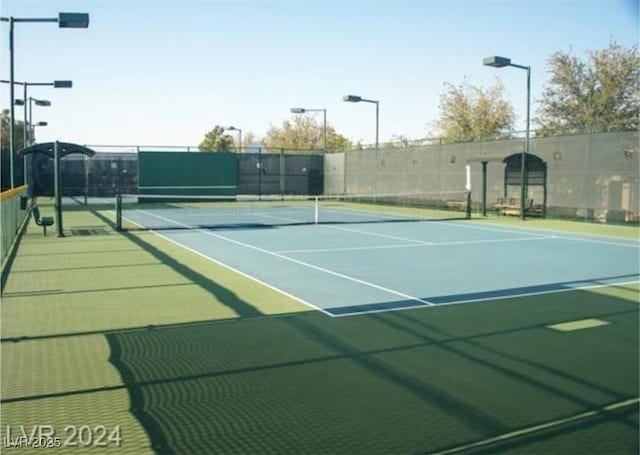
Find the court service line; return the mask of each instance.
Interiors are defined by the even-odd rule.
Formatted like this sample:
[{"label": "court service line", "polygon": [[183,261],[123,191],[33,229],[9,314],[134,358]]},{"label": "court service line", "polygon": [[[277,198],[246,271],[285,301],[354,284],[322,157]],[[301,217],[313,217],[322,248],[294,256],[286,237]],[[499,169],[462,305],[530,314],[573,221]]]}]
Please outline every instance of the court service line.
[{"label": "court service line", "polygon": [[[399,236],[392,235],[361,230],[356,229],[352,228],[347,228],[335,226],[319,223],[319,226],[326,228],[336,229],[349,232],[354,232],[382,238],[388,238],[394,240],[399,240],[407,242],[412,242],[414,244],[409,246],[422,245],[430,245],[431,242]],[[272,215],[264,214],[256,214],[262,217],[281,220],[291,222],[302,222],[299,220]]]},{"label": "court service line", "polygon": [[276,251],[281,254],[300,253],[338,252],[349,251],[386,249],[426,247],[449,246],[475,244],[516,242],[546,240],[559,238],[556,236],[542,236],[540,237],[529,237],[505,239],[489,239],[479,240],[459,241],[437,242],[422,242],[422,245],[406,244],[398,244],[371,246],[349,247],[322,248],[314,249],[280,250]]},{"label": "court service line", "polygon": [[[282,254],[264,249],[260,247],[236,240],[208,231],[201,229],[195,229],[195,231],[227,242],[265,254],[315,270],[369,287],[394,295],[401,297],[408,300],[416,301],[429,306],[434,305],[433,303],[423,299],[398,291],[338,272],[311,264],[297,259],[286,256]],[[143,210],[139,212],[159,218],[182,227],[191,228],[190,226]]]},{"label": "court service line", "polygon": [[[499,231],[515,234],[524,234],[530,236],[525,238],[508,239],[464,241],[442,242],[432,242],[401,236],[380,233],[352,228],[348,228],[320,223],[320,227],[348,232],[352,232],[377,237],[386,238],[408,242],[412,242],[412,245],[400,245],[397,247],[431,246],[442,245],[471,244],[476,243],[509,241],[534,240],[557,238],[558,237],[546,234],[524,233],[516,231],[502,230]],[[264,217],[292,222],[299,222],[300,220],[265,214],[259,214]],[[282,253],[297,252],[319,252],[327,250],[318,250],[298,251],[293,250],[289,251],[279,251]],[[355,247],[353,249],[365,249],[367,248]],[[394,248],[392,246],[380,248]],[[348,251],[349,249],[335,251]],[[458,226],[456,223],[452,225]]]},{"label": "court service line", "polygon": [[[350,232],[360,233],[362,234],[405,241],[414,242],[418,244],[430,246],[435,245],[435,243],[406,237],[390,235],[357,229],[330,225],[322,225],[323,227]],[[546,238],[550,237],[548,234],[523,232],[518,230],[514,230],[495,228],[486,228],[473,225],[470,226],[466,224],[460,224],[452,222],[447,222],[448,225],[466,228],[474,228],[484,230],[514,234],[527,235],[532,237],[533,239]],[[335,209],[332,210],[340,212]],[[425,222],[429,222],[427,219]]]},{"label": "court service line", "polygon": [[403,243],[401,244],[380,245],[374,246],[343,247],[326,248],[306,249],[278,250],[274,252],[281,254],[310,253],[339,252],[351,251],[372,250],[385,249],[408,248],[414,248],[422,246],[429,246],[427,245],[419,245]]},{"label": "court service line", "polygon": [[344,231],[349,232],[353,232],[377,237],[388,238],[396,240],[400,240],[414,243],[415,244],[410,246],[421,245],[425,245],[429,246],[433,244],[432,242],[424,241],[422,240],[405,237],[379,233],[368,231],[352,228],[346,228],[337,226],[325,225],[321,225],[324,227]]},{"label": "court service line", "polygon": [[541,424],[528,427],[508,433],[478,441],[476,442],[432,453],[432,455],[448,455],[456,453],[465,452],[493,444],[505,442],[521,437],[525,437],[542,431],[556,428],[561,426],[579,422],[591,418],[606,415],[606,414],[617,410],[626,408],[640,403],[640,396],[615,403],[593,410]]},{"label": "court service line", "polygon": [[[561,231],[546,229],[524,228],[506,228],[482,226],[478,226],[474,224],[466,222],[442,221],[451,226],[460,227],[464,229],[473,229],[516,234],[535,236],[548,236],[548,233],[554,233],[558,239],[562,239],[603,244],[631,248],[640,248],[640,243],[635,240],[635,244],[624,243],[607,240],[602,240],[579,237],[573,235],[569,235]],[[348,230],[348,229],[335,226],[327,226],[337,229],[341,229]],[[336,209],[331,209],[332,211],[341,212],[346,212]],[[367,231],[354,230],[354,231],[367,233]],[[408,240],[420,242],[418,240],[406,239]],[[530,232],[532,231],[539,231],[537,232]]]}]

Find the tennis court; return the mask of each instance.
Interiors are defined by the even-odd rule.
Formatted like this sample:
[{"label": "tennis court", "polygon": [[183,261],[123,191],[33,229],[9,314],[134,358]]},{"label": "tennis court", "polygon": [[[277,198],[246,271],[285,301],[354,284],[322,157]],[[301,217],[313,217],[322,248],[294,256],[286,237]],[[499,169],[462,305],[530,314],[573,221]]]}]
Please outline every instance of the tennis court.
[{"label": "tennis court", "polygon": [[332,201],[321,209],[323,218],[318,223],[318,207],[303,200],[286,201],[258,201],[217,206],[180,208],[176,205],[158,209],[150,208],[126,210],[122,216],[136,225],[156,229],[162,237],[284,293],[309,306],[333,317],[371,312],[488,300],[636,282],[640,272],[638,263],[639,241],[592,237],[518,228],[510,228],[446,220],[453,215],[448,211],[436,221],[420,211],[387,205]]},{"label": "tennis court", "polygon": [[[313,204],[276,201],[210,208],[194,204],[124,211],[122,216],[169,242],[285,294],[319,312],[198,327],[168,329],[166,333],[117,334],[109,337],[113,351],[121,354],[119,368],[141,382],[139,419],[156,422],[156,448],[176,447],[197,452],[211,446],[222,452],[333,453],[364,453],[625,452],[637,449],[637,329],[638,241],[458,220],[449,212],[421,216],[405,208],[391,213],[378,205],[331,202],[319,211]],[[198,362],[184,362],[168,371],[163,366],[183,355]],[[179,354],[163,352],[162,345],[180,344]],[[186,401],[172,402],[178,382]],[[197,396],[205,400],[194,410],[192,398]],[[173,415],[190,418],[187,426]]]},{"label": "tennis court", "polygon": [[[12,260],[3,292],[2,321],[3,425],[30,430],[36,424],[120,427],[122,442],[114,451],[126,453],[379,453],[638,453],[638,316],[639,274],[637,229],[545,220],[465,219],[464,212],[389,209],[383,204],[329,201],[319,208],[312,197],[289,201],[184,202],[123,206],[120,232],[112,199],[108,205],[70,206],[65,213],[66,238],[43,237],[40,227],[30,224]],[[53,209],[41,200],[45,216]]]}]

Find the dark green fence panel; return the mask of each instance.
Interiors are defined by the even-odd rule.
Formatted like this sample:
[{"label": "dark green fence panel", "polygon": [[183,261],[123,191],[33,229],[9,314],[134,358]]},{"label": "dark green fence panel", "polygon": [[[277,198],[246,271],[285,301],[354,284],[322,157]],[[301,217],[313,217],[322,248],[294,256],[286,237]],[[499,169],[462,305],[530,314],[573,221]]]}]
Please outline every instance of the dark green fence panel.
[{"label": "dark green fence panel", "polygon": [[228,153],[198,153],[145,151],[138,154],[138,189],[140,194],[214,195],[235,195],[237,190],[237,176],[236,155]]}]

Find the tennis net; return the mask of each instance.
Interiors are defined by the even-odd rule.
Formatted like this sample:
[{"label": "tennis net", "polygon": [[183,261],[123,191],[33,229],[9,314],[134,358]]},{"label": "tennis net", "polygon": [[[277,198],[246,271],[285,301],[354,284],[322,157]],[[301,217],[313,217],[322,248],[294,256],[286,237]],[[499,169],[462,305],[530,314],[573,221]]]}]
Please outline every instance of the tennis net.
[{"label": "tennis net", "polygon": [[424,194],[339,195],[269,196],[246,195],[224,196],[150,195],[117,195],[116,200],[116,229],[121,230],[206,229],[238,229],[265,228],[290,225],[325,224],[347,224],[466,219],[471,216],[471,194],[464,190]]}]

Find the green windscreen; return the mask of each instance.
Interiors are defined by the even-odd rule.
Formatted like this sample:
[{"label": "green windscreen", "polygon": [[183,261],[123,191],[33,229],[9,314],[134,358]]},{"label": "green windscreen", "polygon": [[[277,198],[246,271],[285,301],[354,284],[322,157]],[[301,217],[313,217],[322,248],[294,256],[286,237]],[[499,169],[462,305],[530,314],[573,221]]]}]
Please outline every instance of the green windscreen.
[{"label": "green windscreen", "polygon": [[209,153],[197,152],[193,153],[181,152],[161,152],[145,151],[138,154],[138,190],[140,194],[209,195],[236,195],[237,174],[236,155],[228,153]]}]

